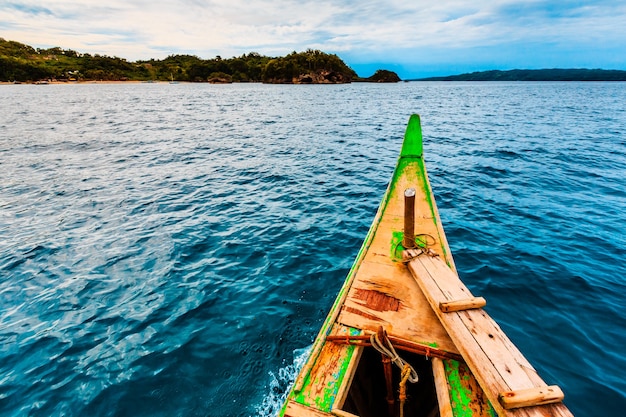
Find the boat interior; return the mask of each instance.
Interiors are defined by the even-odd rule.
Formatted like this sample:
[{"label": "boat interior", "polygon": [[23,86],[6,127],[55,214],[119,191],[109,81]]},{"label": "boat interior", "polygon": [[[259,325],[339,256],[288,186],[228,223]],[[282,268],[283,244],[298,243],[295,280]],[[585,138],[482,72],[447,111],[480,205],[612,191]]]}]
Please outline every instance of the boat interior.
[{"label": "boat interior", "polygon": [[[381,354],[372,347],[365,347],[363,351],[353,379],[348,390],[343,406],[341,410],[359,417],[396,417],[400,415],[400,402],[396,397],[390,405],[387,400],[387,387],[383,363],[381,359]],[[415,369],[419,378],[418,383],[406,383],[406,400],[403,405],[403,416],[422,417],[434,417],[439,416],[439,410],[432,369],[431,360],[425,356],[407,352],[401,352],[402,357]],[[399,367],[393,366],[391,383],[393,391],[397,391],[401,380],[401,373]],[[394,397],[399,396],[396,392]]]}]

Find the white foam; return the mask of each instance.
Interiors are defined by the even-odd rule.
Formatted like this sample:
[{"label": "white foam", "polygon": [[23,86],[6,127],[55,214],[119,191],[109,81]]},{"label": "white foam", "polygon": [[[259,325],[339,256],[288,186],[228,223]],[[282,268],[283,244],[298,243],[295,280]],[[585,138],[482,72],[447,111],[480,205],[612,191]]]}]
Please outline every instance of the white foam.
[{"label": "white foam", "polygon": [[293,363],[285,366],[279,369],[277,374],[271,371],[269,373],[270,381],[268,387],[268,392],[260,405],[256,407],[257,417],[275,417],[282,407],[299,372],[305,363],[313,345],[300,349],[294,350],[293,355],[294,356]]}]

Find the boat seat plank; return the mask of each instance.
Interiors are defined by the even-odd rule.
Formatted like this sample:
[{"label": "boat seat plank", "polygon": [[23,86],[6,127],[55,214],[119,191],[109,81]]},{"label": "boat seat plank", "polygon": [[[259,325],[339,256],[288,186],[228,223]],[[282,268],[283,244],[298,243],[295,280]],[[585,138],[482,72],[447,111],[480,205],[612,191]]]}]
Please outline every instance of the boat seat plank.
[{"label": "boat seat plank", "polygon": [[[429,302],[433,310],[447,331],[485,392],[495,410],[502,416],[542,416],[546,410],[541,406],[507,410],[500,403],[500,395],[507,392],[547,387],[529,363],[495,322],[482,308],[449,313],[440,310],[440,303],[473,297],[471,293],[454,272],[438,257],[421,255],[408,262],[408,268]],[[568,410],[562,405],[563,415],[570,415]],[[559,406],[553,407],[558,413]]]}]

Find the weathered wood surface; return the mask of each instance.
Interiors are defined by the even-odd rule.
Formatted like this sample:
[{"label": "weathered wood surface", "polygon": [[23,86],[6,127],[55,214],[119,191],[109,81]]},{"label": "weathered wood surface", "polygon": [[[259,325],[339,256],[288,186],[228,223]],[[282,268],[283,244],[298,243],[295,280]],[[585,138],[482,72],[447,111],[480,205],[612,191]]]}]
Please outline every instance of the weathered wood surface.
[{"label": "weathered wood surface", "polygon": [[[389,340],[396,350],[414,353],[430,358],[462,360],[462,358],[460,354],[447,351],[430,346],[429,345],[395,337],[396,336],[388,336]],[[341,344],[360,346],[364,347],[368,346],[372,346],[371,341],[371,334],[349,337],[331,334],[327,336],[326,340],[330,342]]]},{"label": "weathered wood surface", "polygon": [[[416,197],[415,233],[428,235],[429,244],[442,253],[450,253],[436,209],[432,210],[433,201],[429,201],[425,191],[430,186],[424,182],[424,177],[419,177],[414,174],[420,168],[414,163],[408,165],[404,171],[408,174],[399,178],[397,186],[392,189],[385,207],[384,215],[377,224],[366,252],[351,281],[334,326],[340,329],[344,326],[360,329],[367,333],[375,332],[381,324],[392,338],[401,339],[416,346],[431,347],[447,352],[454,356],[458,355],[459,351],[431,307],[419,286],[397,256],[394,245],[399,244],[398,232],[403,231],[404,213],[404,188],[411,186],[421,190]],[[467,390],[470,406],[477,410],[488,410],[481,390]],[[320,371],[315,364],[309,377],[319,379]],[[468,373],[464,382],[478,386],[472,375]],[[450,265],[455,266],[450,255],[446,259]],[[327,356],[324,352],[320,357]]]},{"label": "weathered wood surface", "polygon": [[505,409],[500,402],[500,394],[508,392],[547,386],[534,369],[498,326],[483,309],[474,309],[448,313],[440,311],[439,305],[446,302],[474,297],[469,290],[452,270],[440,258],[422,255],[408,262],[408,268],[423,291],[431,306],[459,350],[499,416],[572,416],[562,403],[509,410]]},{"label": "weathered wood surface", "polygon": [[333,415],[340,417],[360,417],[356,415],[345,411],[340,409],[333,409],[332,412]]},{"label": "weathered wood surface", "polygon": [[328,413],[325,413],[315,409],[298,403],[294,401],[289,401],[286,408],[284,416],[287,417],[328,417]]},{"label": "weathered wood surface", "polygon": [[554,403],[562,401],[564,397],[562,390],[557,386],[549,386],[547,387],[539,387],[523,390],[504,392],[500,394],[500,402],[505,409],[509,409]]},{"label": "weathered wood surface", "polygon": [[347,369],[344,374],[344,379],[342,382],[336,395],[336,397],[333,403],[332,410],[337,410],[341,409],[344,405],[351,385],[358,367],[361,356],[363,352],[363,347],[359,347],[357,346],[351,356]]},{"label": "weathered wood surface", "polygon": [[444,302],[440,302],[439,307],[442,312],[453,312],[474,309],[483,308],[486,304],[486,300],[482,297],[474,297],[466,299],[451,301]]},{"label": "weathered wood surface", "polygon": [[458,353],[457,349],[431,308],[419,288],[406,269],[401,264],[391,265],[369,264],[364,268],[362,267],[349,293],[338,320],[341,324],[362,329],[370,333],[376,331],[381,324],[389,334],[399,338],[430,345],[449,352]]},{"label": "weathered wood surface", "polygon": [[441,361],[443,362],[449,393],[449,400],[454,416],[490,417],[494,417],[494,411],[477,380],[474,377],[466,363],[454,360],[446,359]]},{"label": "weathered wood surface", "polygon": [[[310,370],[305,378],[308,383],[304,383],[296,398],[297,402],[312,407],[316,407],[326,412],[330,412],[332,408],[343,404],[337,404],[338,396],[345,396],[345,389],[354,373],[360,353],[360,348],[356,346],[333,343],[325,343],[311,365]],[[338,335],[349,335],[351,330],[341,325],[335,324],[332,329],[332,333]],[[294,402],[290,399],[289,403]]]},{"label": "weathered wood surface", "polygon": [[439,411],[439,417],[453,417],[453,413],[450,398],[450,388],[448,384],[442,359],[437,358],[433,358],[432,361],[433,377],[438,401]]},{"label": "weathered wood surface", "polygon": [[[399,245],[401,239],[397,237],[404,229],[404,189],[411,187],[422,190],[429,186],[424,183],[425,179],[415,174],[421,169],[416,162],[407,165],[404,170],[405,174],[399,178],[388,199],[384,216],[378,225],[369,248],[357,272],[338,319],[340,323],[374,333],[381,324],[389,335],[415,342],[429,345],[457,354],[457,349],[431,308],[419,287],[401,262],[394,258],[394,244]],[[447,248],[447,243],[442,240],[443,232],[433,216],[433,212],[426,194],[422,191],[415,194],[415,233],[429,235],[435,247]],[[394,232],[397,238],[394,243]]]}]

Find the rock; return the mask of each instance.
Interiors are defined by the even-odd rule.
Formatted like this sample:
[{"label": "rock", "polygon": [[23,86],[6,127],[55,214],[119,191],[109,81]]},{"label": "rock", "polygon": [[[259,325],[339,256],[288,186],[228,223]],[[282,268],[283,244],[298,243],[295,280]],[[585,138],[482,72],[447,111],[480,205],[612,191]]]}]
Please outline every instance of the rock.
[{"label": "rock", "polygon": [[386,70],[378,70],[370,77],[360,79],[356,81],[366,82],[389,83],[393,83],[401,81],[400,77],[396,73],[392,71]]},{"label": "rock", "polygon": [[352,79],[347,75],[336,71],[320,70],[318,71],[312,72],[300,75],[292,80],[292,83],[297,84],[331,84],[350,83]]}]

